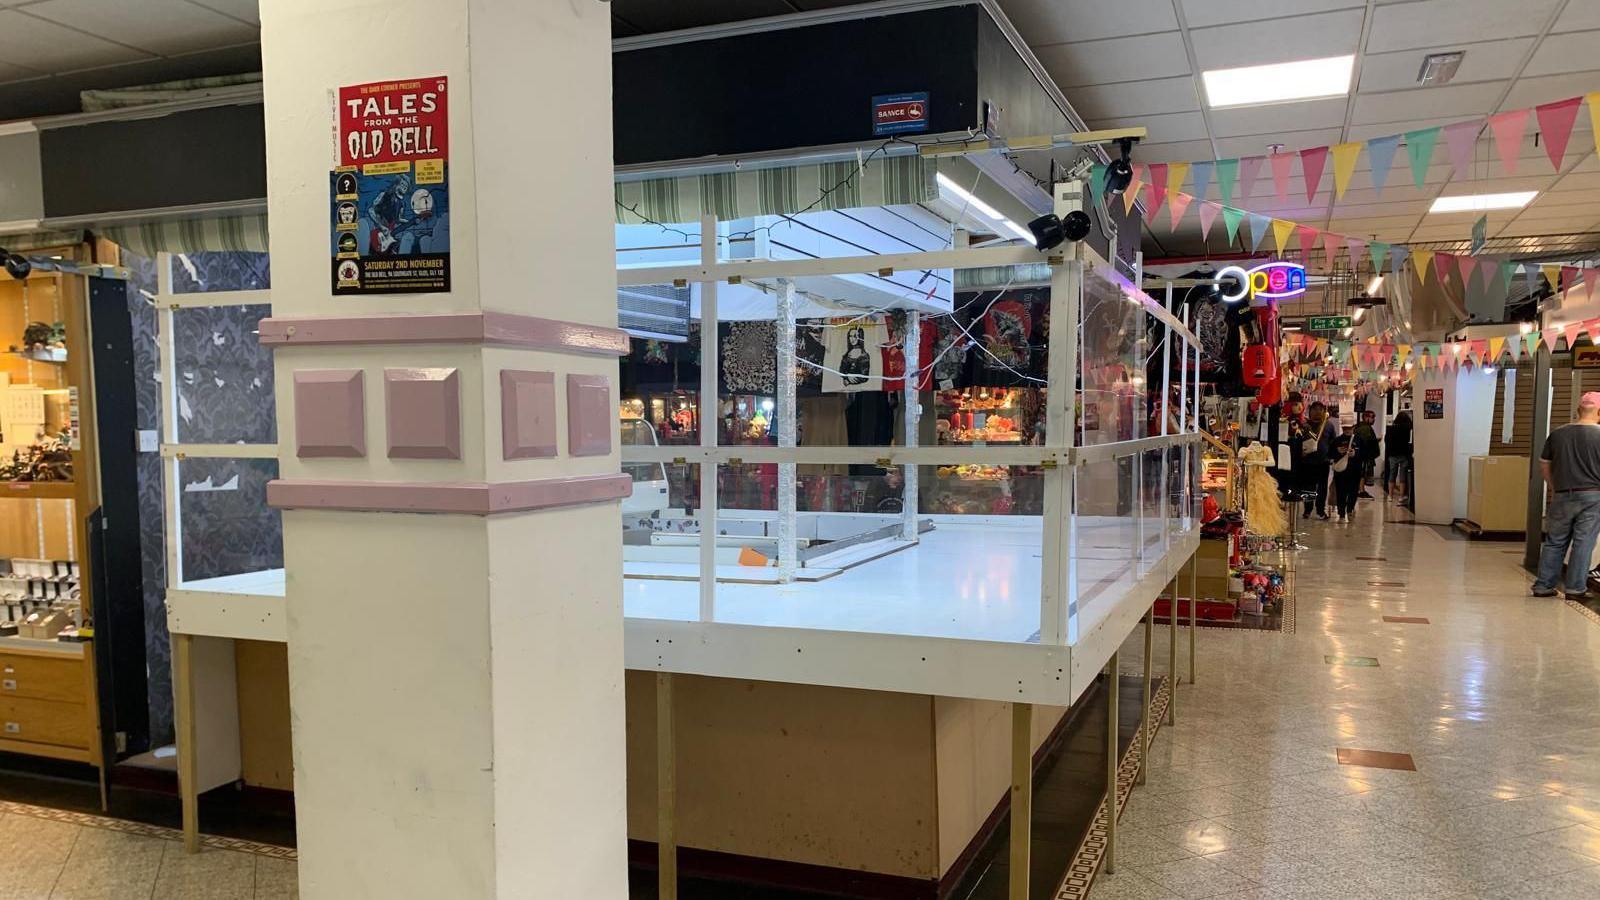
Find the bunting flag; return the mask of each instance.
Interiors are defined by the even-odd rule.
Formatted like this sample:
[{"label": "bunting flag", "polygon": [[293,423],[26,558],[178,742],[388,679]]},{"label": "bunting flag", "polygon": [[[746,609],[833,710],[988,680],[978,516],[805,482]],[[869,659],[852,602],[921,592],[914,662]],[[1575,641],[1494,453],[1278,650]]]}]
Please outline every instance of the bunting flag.
[{"label": "bunting flag", "polygon": [[1400,135],[1391,135],[1368,140],[1367,145],[1372,180],[1375,190],[1380,195],[1389,175],[1400,141]]},{"label": "bunting flag", "polygon": [[1209,186],[1214,168],[1214,163],[1210,161],[1198,161],[1193,163],[1191,167],[1192,171],[1193,183],[1192,195],[1198,199],[1204,199]]},{"label": "bunting flag", "polygon": [[1098,204],[1103,195],[1105,172],[1108,165],[1101,163],[1097,163],[1092,166],[1089,178],[1089,187],[1093,201]]},{"label": "bunting flag", "polygon": [[1203,240],[1207,239],[1212,225],[1221,209],[1220,205],[1207,201],[1202,201],[1198,211]]},{"label": "bunting flag", "polygon": [[1346,190],[1351,179],[1361,151],[1363,144],[1359,142],[1340,143],[1330,148],[1334,162],[1334,175],[1335,199],[1341,199]]},{"label": "bunting flag", "polygon": [[1561,284],[1560,291],[1568,290],[1577,284],[1578,271],[1577,267],[1571,266],[1562,266],[1560,269],[1560,278]]},{"label": "bunting flag", "polygon": [[1318,190],[1330,150],[1328,147],[1316,147],[1299,151],[1306,188],[1306,196],[1308,204],[1312,203]]},{"label": "bunting flag", "polygon": [[1142,198],[1144,202],[1144,208],[1143,219],[1146,225],[1151,224],[1163,204],[1165,194],[1164,189],[1153,184],[1144,184],[1142,190]]},{"label": "bunting flag", "polygon": [[1406,359],[1410,354],[1412,350],[1411,344],[1399,344],[1396,349],[1396,366],[1404,366]]},{"label": "bunting flag", "polygon": [[1502,283],[1502,292],[1509,292],[1514,275],[1523,270],[1523,266],[1507,261],[1500,263],[1500,280]]},{"label": "bunting flag", "polygon": [[1367,244],[1364,239],[1352,237],[1345,237],[1345,241],[1347,242],[1351,265],[1352,270],[1358,269],[1361,263]]},{"label": "bunting flag", "polygon": [[1230,247],[1236,242],[1238,230],[1244,215],[1242,210],[1229,206],[1223,206],[1222,212],[1229,240]]},{"label": "bunting flag", "polygon": [[1149,181],[1163,197],[1168,187],[1168,171],[1169,167],[1167,163],[1153,163],[1148,166]]},{"label": "bunting flag", "polygon": [[1250,221],[1251,233],[1251,249],[1253,253],[1258,250],[1272,219],[1267,216],[1255,213],[1247,213]]},{"label": "bunting flag", "polygon": [[1582,98],[1572,98],[1567,100],[1540,105],[1535,108],[1536,117],[1541,132],[1547,155],[1558,174],[1562,167],[1566,150]]},{"label": "bunting flag", "polygon": [[1415,186],[1420,190],[1425,185],[1427,169],[1431,163],[1431,158],[1441,130],[1435,127],[1405,133],[1404,139]]},{"label": "bunting flag", "polygon": [[1434,255],[1433,251],[1419,248],[1410,251],[1410,257],[1420,283],[1427,284],[1429,267]]},{"label": "bunting flag", "polygon": [[1452,124],[1443,128],[1448,153],[1456,178],[1466,179],[1471,177],[1471,167],[1477,139],[1483,125],[1482,119]]},{"label": "bunting flag", "polygon": [[1542,335],[1540,331],[1532,331],[1522,336],[1523,342],[1523,351],[1525,355],[1531,358],[1536,354],[1538,346],[1541,341]]},{"label": "bunting flag", "polygon": [[1592,135],[1596,145],[1596,151],[1600,154],[1600,92],[1595,92],[1585,95],[1591,119]]},{"label": "bunting flag", "polygon": [[1390,245],[1390,260],[1392,271],[1397,277],[1402,274],[1404,265],[1409,253],[1407,247],[1396,245]]},{"label": "bunting flag", "polygon": [[1562,336],[1561,328],[1558,326],[1544,329],[1541,333],[1543,342],[1546,348],[1553,352],[1555,351]]},{"label": "bunting flag", "polygon": [[1266,158],[1261,156],[1243,157],[1239,162],[1239,184],[1241,201],[1250,197],[1261,166]]},{"label": "bunting flag", "polygon": [[1558,291],[1559,283],[1560,267],[1556,265],[1543,265],[1539,268],[1551,291]]},{"label": "bunting flag", "polygon": [[1172,190],[1169,194],[1168,203],[1170,219],[1170,229],[1176,230],[1193,198],[1190,194]]},{"label": "bunting flag", "polygon": [[1472,278],[1477,273],[1478,263],[1477,258],[1470,255],[1459,255],[1456,260],[1462,286],[1464,291],[1469,291]]},{"label": "bunting flag", "polygon": [[1515,175],[1523,137],[1527,125],[1528,109],[1520,109],[1488,117],[1488,122],[1495,139],[1498,154],[1506,175]]},{"label": "bunting flag", "polygon": [[[1323,241],[1326,267],[1330,269],[1335,267],[1337,258],[1342,249],[1343,237],[1331,231],[1323,232]],[[1359,263],[1359,255],[1352,249],[1352,266],[1353,268]]]},{"label": "bunting flag", "polygon": [[1168,181],[1166,186],[1170,197],[1176,192],[1181,191],[1191,167],[1189,162],[1172,162],[1167,165],[1168,175]]},{"label": "bunting flag", "polygon": [[1270,221],[1278,255],[1283,255],[1287,239],[1295,227],[1295,223],[1275,218]]},{"label": "bunting flag", "polygon": [[1445,286],[1448,279],[1458,276],[1458,270],[1455,262],[1456,258],[1454,254],[1440,253],[1433,254],[1433,265],[1441,287]]},{"label": "bunting flag", "polygon": [[1233,189],[1240,162],[1236,159],[1225,159],[1216,161],[1216,173],[1219,190],[1219,198],[1223,204],[1233,204]]},{"label": "bunting flag", "polygon": [[1303,265],[1310,266],[1312,253],[1315,246],[1319,230],[1311,226],[1303,225],[1296,225],[1296,233],[1298,237]]},{"label": "bunting flag", "polygon": [[[1391,245],[1385,242],[1374,241],[1368,246],[1372,265],[1375,273],[1382,274],[1389,255]],[[1352,241],[1352,258],[1354,264],[1355,256],[1354,243]]]},{"label": "bunting flag", "polygon": [[1294,158],[1291,154],[1275,153],[1269,156],[1276,199],[1281,206],[1288,203],[1288,187],[1292,164]]},{"label": "bunting flag", "polygon": [[1122,198],[1124,206],[1125,215],[1131,215],[1135,203],[1143,185],[1136,172],[1134,177],[1123,191]]}]

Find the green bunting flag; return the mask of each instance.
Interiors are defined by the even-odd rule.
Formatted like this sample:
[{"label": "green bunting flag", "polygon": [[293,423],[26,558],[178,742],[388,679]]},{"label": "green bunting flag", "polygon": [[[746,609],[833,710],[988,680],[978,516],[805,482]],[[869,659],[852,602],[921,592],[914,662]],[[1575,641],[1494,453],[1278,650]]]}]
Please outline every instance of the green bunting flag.
[{"label": "green bunting flag", "polygon": [[1407,152],[1415,185],[1419,190],[1423,187],[1436,143],[1442,129],[1438,127],[1416,131],[1407,132],[1404,137]]},{"label": "green bunting flag", "polygon": [[1239,228],[1244,216],[1244,211],[1228,206],[1224,206],[1222,211],[1231,247],[1236,241]]},{"label": "green bunting flag", "polygon": [[[1238,159],[1224,159],[1216,161],[1215,171],[1216,179],[1218,183],[1220,199],[1225,205],[1232,202],[1232,196],[1238,168]],[[1226,208],[1224,212],[1226,218]]]}]

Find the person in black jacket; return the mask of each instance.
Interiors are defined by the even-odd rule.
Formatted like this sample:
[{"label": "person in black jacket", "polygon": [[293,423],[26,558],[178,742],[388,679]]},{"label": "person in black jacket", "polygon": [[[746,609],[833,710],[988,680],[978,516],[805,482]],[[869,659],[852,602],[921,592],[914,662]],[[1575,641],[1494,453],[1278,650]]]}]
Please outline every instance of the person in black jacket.
[{"label": "person in black jacket", "polygon": [[1335,439],[1339,436],[1339,428],[1330,418],[1326,406],[1319,401],[1311,404],[1303,432],[1299,439],[1299,457],[1295,465],[1301,472],[1300,489],[1315,494],[1314,499],[1307,501],[1303,514],[1309,517],[1314,507],[1318,516],[1326,521],[1329,517],[1326,507],[1331,456]]},{"label": "person in black jacket", "polygon": [[1335,438],[1330,460],[1335,498],[1335,518],[1342,522],[1352,520],[1362,485],[1362,443],[1358,437],[1352,434]]},{"label": "person in black jacket", "polygon": [[1409,501],[1410,494],[1410,477],[1413,453],[1412,443],[1413,427],[1410,411],[1401,411],[1389,425],[1384,436],[1385,467],[1384,474],[1384,488],[1386,493],[1392,493],[1395,488],[1399,489],[1401,502]]}]

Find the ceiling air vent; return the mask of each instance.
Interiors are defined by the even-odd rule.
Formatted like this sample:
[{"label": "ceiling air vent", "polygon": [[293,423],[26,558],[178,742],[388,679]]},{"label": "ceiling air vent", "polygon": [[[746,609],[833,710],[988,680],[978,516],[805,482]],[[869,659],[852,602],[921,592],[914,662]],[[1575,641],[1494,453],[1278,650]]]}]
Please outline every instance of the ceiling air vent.
[{"label": "ceiling air vent", "polygon": [[1448,83],[1452,79],[1465,55],[1465,51],[1453,51],[1444,53],[1431,54],[1425,57],[1418,76],[1418,84],[1425,86],[1434,86]]},{"label": "ceiling air vent", "polygon": [[688,287],[679,288],[668,285],[643,285],[618,288],[618,328],[637,338],[679,342],[686,342],[689,332],[690,306],[690,291]]}]

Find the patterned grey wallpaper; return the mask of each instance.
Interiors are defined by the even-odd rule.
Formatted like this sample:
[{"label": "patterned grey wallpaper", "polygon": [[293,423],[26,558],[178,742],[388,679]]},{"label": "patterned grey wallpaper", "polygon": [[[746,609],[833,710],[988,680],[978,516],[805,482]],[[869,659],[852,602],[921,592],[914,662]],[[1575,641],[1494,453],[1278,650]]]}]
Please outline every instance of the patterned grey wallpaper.
[{"label": "patterned grey wallpaper", "polygon": [[[272,356],[254,337],[259,320],[271,311],[265,306],[182,310],[174,315],[181,441],[216,443],[268,443],[276,441]],[[190,580],[282,566],[281,515],[265,504],[265,484],[277,475],[275,460],[184,460],[179,473],[186,488],[181,509],[185,578]],[[160,745],[172,739],[172,694],[169,639],[164,611],[165,559],[164,516],[160,459],[156,453],[141,453],[138,460],[144,615],[152,741]],[[134,336],[138,427],[147,431],[159,428],[160,393],[156,311],[143,292],[156,293],[155,261],[124,252],[123,261],[132,271],[128,301]],[[270,286],[268,255],[263,253],[221,252],[189,254],[174,259],[174,291],[181,292],[260,289]]]}]

